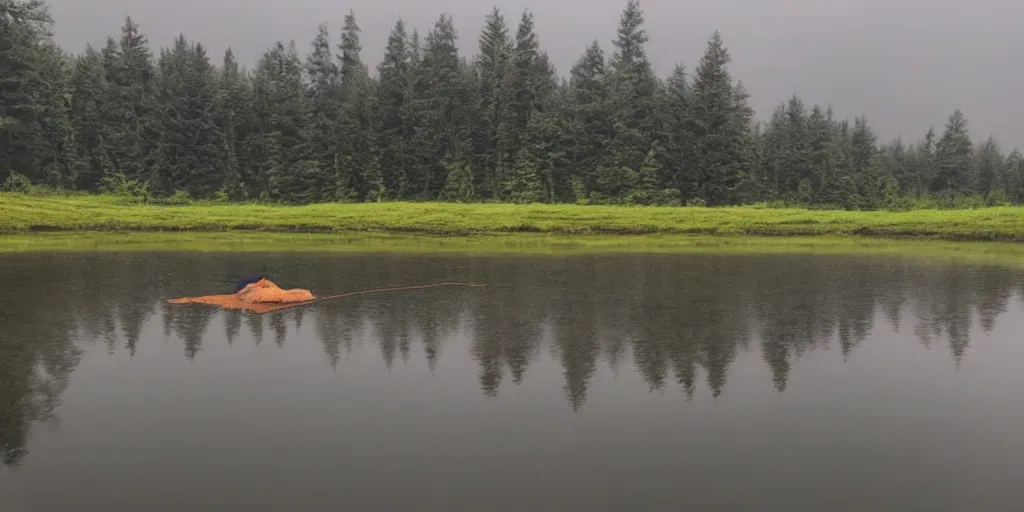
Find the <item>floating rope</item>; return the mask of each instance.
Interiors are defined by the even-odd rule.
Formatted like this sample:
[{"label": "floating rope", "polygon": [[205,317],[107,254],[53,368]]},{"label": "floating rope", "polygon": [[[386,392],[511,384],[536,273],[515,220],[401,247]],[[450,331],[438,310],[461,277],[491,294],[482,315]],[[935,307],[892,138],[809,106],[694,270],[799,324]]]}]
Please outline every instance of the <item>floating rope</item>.
[{"label": "floating rope", "polygon": [[408,291],[445,286],[482,287],[486,287],[486,284],[474,283],[449,282],[397,287],[372,289],[349,292],[328,296],[315,298],[311,300],[281,305],[274,307],[274,311],[331,300],[353,296],[366,294],[388,292]]}]

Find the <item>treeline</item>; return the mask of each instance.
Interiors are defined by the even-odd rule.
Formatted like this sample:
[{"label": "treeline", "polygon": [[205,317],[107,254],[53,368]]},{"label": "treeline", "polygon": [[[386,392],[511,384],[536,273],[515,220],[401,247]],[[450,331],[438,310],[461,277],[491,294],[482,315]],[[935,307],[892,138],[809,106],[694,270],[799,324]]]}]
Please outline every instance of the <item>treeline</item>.
[{"label": "treeline", "polygon": [[398,20],[387,40],[386,54],[373,73],[361,58],[361,30],[350,11],[336,44],[323,24],[303,57],[294,43],[274,42],[251,71],[238,63],[229,49],[216,66],[204,46],[181,37],[154,55],[138,25],[128,17],[119,37],[73,56],[52,41],[52,21],[42,0],[0,0],[0,184],[15,190],[41,185],[57,189],[113,191],[147,197],[182,197],[298,203],[341,201],[423,200],[725,205],[772,201],[849,208],[903,207],[920,201],[939,206],[966,202],[995,204],[1024,202],[1024,158],[1018,150],[1006,154],[994,139],[972,142],[964,114],[955,110],[941,133],[931,128],[919,142],[880,142],[865,119],[837,120],[829,107],[809,106],[794,96],[765,121],[756,120],[743,84],[729,74],[730,53],[716,31],[692,72],[679,64],[666,79],[655,75],[647,56],[643,14],[636,0],[628,0],[609,55],[597,41],[587,46],[566,79],[559,76],[540,45],[531,14],[525,11],[514,28],[497,9],[488,15],[473,57],[464,56],[450,15],[441,15],[424,38]]}]

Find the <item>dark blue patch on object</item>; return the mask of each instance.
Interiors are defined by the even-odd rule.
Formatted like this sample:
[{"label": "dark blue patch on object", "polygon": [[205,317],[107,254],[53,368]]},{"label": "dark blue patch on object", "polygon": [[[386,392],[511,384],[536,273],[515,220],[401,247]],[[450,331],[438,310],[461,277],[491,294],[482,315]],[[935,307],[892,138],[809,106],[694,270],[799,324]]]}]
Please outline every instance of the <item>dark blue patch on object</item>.
[{"label": "dark blue patch on object", "polygon": [[239,283],[234,292],[237,293],[244,289],[248,285],[257,282],[262,279],[266,277],[264,274],[259,276],[246,278],[239,282]]}]

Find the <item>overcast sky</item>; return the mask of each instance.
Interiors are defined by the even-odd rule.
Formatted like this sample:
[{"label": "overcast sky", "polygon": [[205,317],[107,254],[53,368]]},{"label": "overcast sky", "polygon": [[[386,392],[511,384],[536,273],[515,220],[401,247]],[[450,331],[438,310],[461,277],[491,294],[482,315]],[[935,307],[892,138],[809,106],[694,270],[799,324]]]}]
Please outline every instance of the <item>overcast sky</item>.
[{"label": "overcast sky", "polygon": [[[795,93],[808,103],[831,104],[842,117],[865,115],[882,138],[899,135],[917,142],[931,124],[939,131],[954,108],[964,109],[975,141],[994,134],[1006,148],[1024,146],[1024,57],[1024,1],[1014,0],[641,0],[651,41],[647,49],[657,72],[664,77],[678,61],[693,70],[713,30],[720,30],[733,57],[732,74],[747,84],[760,119],[767,118],[774,107]],[[117,33],[126,13],[135,18],[155,48],[169,45],[178,34],[207,45],[217,62],[226,46],[232,46],[240,60],[251,64],[275,39],[294,40],[304,54],[319,22],[328,23],[336,40],[345,13],[352,8],[362,31],[363,59],[373,67],[380,59],[388,33],[399,16],[424,35],[442,11],[452,14],[459,32],[461,54],[473,54],[484,16],[497,5],[513,27],[524,9],[533,11],[541,44],[564,75],[589,42],[597,38],[608,53],[625,0],[348,0],[49,0],[59,42],[68,50],[79,51],[88,43],[101,46],[107,35]]]}]

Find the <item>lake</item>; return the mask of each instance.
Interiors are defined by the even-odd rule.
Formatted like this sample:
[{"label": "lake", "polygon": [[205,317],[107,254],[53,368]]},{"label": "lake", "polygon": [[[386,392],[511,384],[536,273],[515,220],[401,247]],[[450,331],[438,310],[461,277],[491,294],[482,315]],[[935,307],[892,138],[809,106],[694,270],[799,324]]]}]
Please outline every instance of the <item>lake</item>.
[{"label": "lake", "polygon": [[[893,257],[786,255],[417,256],[169,253],[13,254],[0,257],[0,511],[559,510],[1004,511],[1024,503],[1024,338],[1024,272],[1015,269]],[[306,287],[318,294],[445,281],[481,282],[487,288],[442,288],[352,297],[259,316],[164,302],[173,297],[230,292],[239,276],[263,272],[283,287]]]}]

